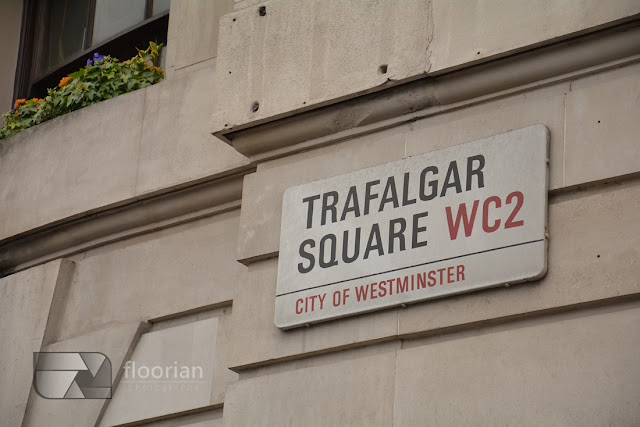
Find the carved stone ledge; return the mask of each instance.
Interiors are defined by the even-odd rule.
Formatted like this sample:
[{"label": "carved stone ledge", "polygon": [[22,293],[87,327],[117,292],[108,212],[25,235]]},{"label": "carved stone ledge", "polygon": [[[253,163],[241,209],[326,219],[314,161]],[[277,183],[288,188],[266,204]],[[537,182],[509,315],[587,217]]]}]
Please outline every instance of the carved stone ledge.
[{"label": "carved stone ledge", "polygon": [[114,241],[230,210],[239,208],[242,196],[242,186],[244,174],[254,171],[250,169],[235,174],[166,193],[134,201],[124,205],[87,215],[13,237],[0,243],[0,277],[5,276],[47,261],[79,252]]},{"label": "carved stone ledge", "polygon": [[277,119],[267,123],[261,122],[246,125],[241,129],[226,129],[213,134],[255,162],[280,157],[312,148],[330,144],[361,134],[392,126],[495,97],[504,96],[520,90],[546,85],[598,71],[622,60],[635,61],[634,55],[640,55],[640,19],[630,23],[592,33],[479,65],[386,88],[382,86],[376,92],[337,102],[308,111],[292,111],[291,116]]}]

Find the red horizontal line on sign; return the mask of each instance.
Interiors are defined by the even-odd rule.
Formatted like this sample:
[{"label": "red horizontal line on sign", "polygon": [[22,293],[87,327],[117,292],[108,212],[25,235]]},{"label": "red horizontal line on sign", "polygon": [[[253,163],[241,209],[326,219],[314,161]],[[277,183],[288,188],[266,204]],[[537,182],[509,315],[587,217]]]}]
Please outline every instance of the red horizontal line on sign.
[{"label": "red horizontal line on sign", "polygon": [[352,278],[316,286],[277,295],[275,296],[278,297],[288,295],[319,288],[350,281],[393,272],[420,266],[456,259],[489,252],[499,250],[545,241],[544,238],[530,241],[514,244],[496,248],[485,250],[467,254],[427,262],[404,267],[370,274]]}]

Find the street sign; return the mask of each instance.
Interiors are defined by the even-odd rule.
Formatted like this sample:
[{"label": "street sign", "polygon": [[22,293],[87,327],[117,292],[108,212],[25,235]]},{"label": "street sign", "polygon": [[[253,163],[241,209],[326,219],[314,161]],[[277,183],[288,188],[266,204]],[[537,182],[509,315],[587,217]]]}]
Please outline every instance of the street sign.
[{"label": "street sign", "polygon": [[290,188],[284,193],[275,312],[275,325],[284,329],[430,299],[540,278],[546,273],[547,251],[548,129],[543,125],[535,125],[507,133],[390,163]]}]

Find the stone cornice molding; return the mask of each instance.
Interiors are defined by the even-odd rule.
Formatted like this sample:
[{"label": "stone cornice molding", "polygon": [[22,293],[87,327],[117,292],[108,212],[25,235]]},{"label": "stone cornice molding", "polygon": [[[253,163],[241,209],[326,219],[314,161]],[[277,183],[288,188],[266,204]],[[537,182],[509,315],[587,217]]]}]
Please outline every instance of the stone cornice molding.
[{"label": "stone cornice molding", "polygon": [[640,19],[630,23],[588,34],[479,65],[390,87],[382,87],[376,92],[337,102],[307,111],[292,111],[290,117],[278,118],[268,123],[260,122],[246,125],[241,129],[226,129],[214,134],[254,162],[258,162],[333,143],[358,135],[405,123],[453,109],[578,77],[639,60],[640,52]]},{"label": "stone cornice molding", "polygon": [[241,207],[243,176],[255,169],[248,169],[234,174],[161,194],[139,199],[120,206],[93,213],[86,213],[79,217],[53,224],[6,239],[0,243],[0,277],[58,258],[71,255],[100,245],[220,213]]}]

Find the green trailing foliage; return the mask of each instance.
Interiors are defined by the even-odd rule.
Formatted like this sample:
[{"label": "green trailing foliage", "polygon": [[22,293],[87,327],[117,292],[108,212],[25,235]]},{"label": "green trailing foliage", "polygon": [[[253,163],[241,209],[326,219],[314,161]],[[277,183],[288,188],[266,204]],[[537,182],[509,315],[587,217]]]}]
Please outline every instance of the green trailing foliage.
[{"label": "green trailing foliage", "polygon": [[87,65],[79,70],[63,78],[56,88],[48,89],[48,95],[43,99],[34,98],[29,100],[21,99],[17,100],[12,110],[4,114],[4,125],[0,130],[0,140],[28,128],[62,115],[116,96],[149,86],[160,81],[165,76],[162,68],[154,66],[159,54],[160,45],[150,42],[149,47],[145,50],[138,49],[138,54],[129,60],[122,62],[115,58],[94,53],[93,58],[87,60]]}]

